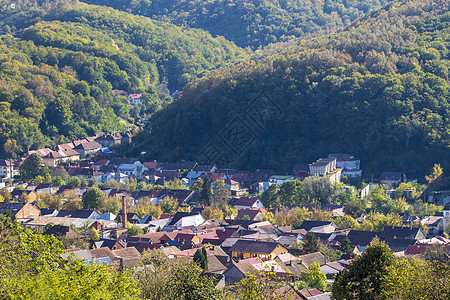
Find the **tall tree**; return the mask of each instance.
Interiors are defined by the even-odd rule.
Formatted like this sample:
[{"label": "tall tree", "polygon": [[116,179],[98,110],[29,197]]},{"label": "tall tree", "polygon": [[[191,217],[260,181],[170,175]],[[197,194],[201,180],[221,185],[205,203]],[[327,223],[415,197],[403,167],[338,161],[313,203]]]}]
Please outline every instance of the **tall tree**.
[{"label": "tall tree", "polygon": [[305,254],[317,252],[320,250],[319,242],[315,235],[311,232],[308,232],[303,239],[303,253]]},{"label": "tall tree", "polygon": [[46,177],[49,172],[47,167],[43,165],[43,163],[42,159],[38,154],[34,153],[33,153],[25,159],[19,166],[20,174],[23,180],[29,182],[35,179],[35,177],[39,176]]},{"label": "tall tree", "polygon": [[352,254],[351,242],[350,241],[348,237],[345,237],[342,242],[341,245],[341,251],[346,254]]},{"label": "tall tree", "polygon": [[99,206],[103,197],[103,193],[97,188],[93,187],[86,191],[84,195],[82,197],[83,208],[86,209],[97,209]]},{"label": "tall tree", "polygon": [[338,274],[333,285],[332,290],[333,298],[338,300],[341,299],[377,299],[382,291],[383,278],[389,274],[388,269],[394,262],[394,257],[392,252],[386,244],[375,239],[367,248],[362,255],[355,258],[347,269],[345,269]]},{"label": "tall tree", "polygon": [[316,262],[315,262],[308,266],[308,271],[302,272],[301,271],[301,276],[302,280],[304,280],[310,288],[316,288],[322,291],[326,290],[327,284],[327,280],[326,276],[321,270],[320,265]]},{"label": "tall tree", "polygon": [[221,208],[225,208],[228,203],[229,195],[229,193],[225,185],[225,184],[224,180],[215,180],[214,183],[213,193],[212,198],[212,202],[213,206],[216,206]]},{"label": "tall tree", "polygon": [[201,194],[201,200],[204,205],[209,206],[212,204],[212,197],[211,182],[208,176],[207,176],[203,182]]}]

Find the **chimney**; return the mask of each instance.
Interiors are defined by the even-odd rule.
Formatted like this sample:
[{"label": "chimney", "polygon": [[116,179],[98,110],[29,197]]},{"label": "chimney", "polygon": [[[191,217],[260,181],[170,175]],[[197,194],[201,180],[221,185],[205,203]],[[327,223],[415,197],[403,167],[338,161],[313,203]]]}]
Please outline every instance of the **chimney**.
[{"label": "chimney", "polygon": [[126,196],[122,196],[122,214],[123,228],[127,228],[127,217],[126,200]]}]

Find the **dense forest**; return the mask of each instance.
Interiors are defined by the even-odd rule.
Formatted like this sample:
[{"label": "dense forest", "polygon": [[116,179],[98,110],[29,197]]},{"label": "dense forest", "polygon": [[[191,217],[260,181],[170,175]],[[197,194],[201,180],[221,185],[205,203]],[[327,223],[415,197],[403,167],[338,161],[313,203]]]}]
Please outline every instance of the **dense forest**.
[{"label": "dense forest", "polygon": [[[188,82],[204,75],[210,71],[248,57],[248,52],[221,38],[214,38],[203,30],[187,29],[118,11],[110,8],[93,6],[73,1],[39,1],[24,0],[15,2],[16,7],[0,4],[0,125],[2,129],[0,133],[0,157],[14,157],[22,152],[102,132],[124,131],[140,124],[142,120],[171,101],[170,92],[181,88]],[[130,93],[143,93],[144,105],[140,107],[133,106],[125,96],[115,97],[112,89],[120,89]]]},{"label": "dense forest", "polygon": [[242,47],[248,46],[255,48],[272,43],[287,41],[293,38],[303,38],[333,32],[357,19],[370,10],[387,4],[390,0],[295,0],[291,1],[283,0],[193,0],[189,1],[181,0],[82,0],[88,3],[109,6],[135,14],[146,16],[158,20],[171,22],[177,25],[204,29],[216,36],[222,36]]},{"label": "dense forest", "polygon": [[295,162],[310,162],[331,152],[347,152],[361,158],[366,175],[377,174],[383,170],[402,170],[413,176],[424,174],[435,162],[441,162],[445,170],[450,166],[450,102],[448,70],[449,64],[450,21],[449,2],[445,0],[414,0],[395,2],[382,9],[370,13],[341,32],[304,41],[279,53],[263,59],[247,61],[234,67],[220,70],[190,84],[184,90],[181,98],[153,117],[148,129],[153,134],[151,139],[141,137],[141,147],[152,148],[156,157],[163,159],[191,158],[236,167],[270,167],[289,172]]}]

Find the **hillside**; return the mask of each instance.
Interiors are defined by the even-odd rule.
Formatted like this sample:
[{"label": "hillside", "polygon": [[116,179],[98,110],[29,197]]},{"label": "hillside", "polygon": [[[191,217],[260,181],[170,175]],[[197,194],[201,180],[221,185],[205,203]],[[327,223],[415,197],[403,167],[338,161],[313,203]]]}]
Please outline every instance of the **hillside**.
[{"label": "hillside", "polygon": [[[247,52],[222,38],[214,38],[203,30],[187,29],[118,11],[110,8],[89,5],[72,1],[54,1],[50,3],[43,1],[21,1],[13,8],[0,4],[0,100],[2,107],[0,114],[2,129],[0,136],[0,157],[11,157],[21,152],[100,132],[109,132],[128,129],[171,101],[169,90],[181,89],[187,82],[198,78],[219,67],[234,63],[247,57]],[[144,105],[140,107],[131,106],[127,98],[114,96],[112,89],[120,89],[130,93],[143,93]]]},{"label": "hillside", "polygon": [[109,6],[135,14],[146,16],[154,19],[171,22],[177,25],[204,29],[216,36],[222,36],[242,47],[249,46],[253,48],[294,38],[303,38],[333,32],[352,22],[370,10],[387,4],[390,0],[296,0],[290,1],[282,0],[180,0],[82,0],[88,3]]},{"label": "hillside", "polygon": [[245,62],[235,67],[217,71],[187,86],[181,98],[153,117],[147,132],[151,130],[152,138],[141,137],[141,148],[153,149],[154,156],[160,159],[196,159],[206,162],[217,162],[223,166],[254,168],[270,167],[289,172],[295,162],[308,162],[333,152],[348,152],[361,158],[367,176],[376,175],[383,170],[403,170],[414,176],[426,173],[433,163],[440,162],[446,168],[450,167],[450,99],[448,78],[450,30],[449,1],[414,0],[394,3],[385,8],[371,13],[339,33],[314,39],[262,60]]}]

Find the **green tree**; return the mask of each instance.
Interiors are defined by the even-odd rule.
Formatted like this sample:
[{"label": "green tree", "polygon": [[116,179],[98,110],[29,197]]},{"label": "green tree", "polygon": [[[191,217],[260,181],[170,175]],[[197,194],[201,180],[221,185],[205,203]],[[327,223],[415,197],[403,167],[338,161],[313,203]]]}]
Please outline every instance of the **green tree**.
[{"label": "green tree", "polygon": [[215,179],[214,184],[212,199],[212,205],[215,206],[219,207],[223,209],[228,203],[229,196],[229,192],[226,187],[225,184],[224,180],[216,180]]},{"label": "green tree", "polygon": [[143,229],[137,226],[130,226],[128,229],[128,235],[130,236],[134,236],[138,235],[143,234]]},{"label": "green tree", "polygon": [[93,243],[101,238],[100,237],[100,236],[98,232],[95,228],[92,228],[90,231],[89,229],[88,238],[91,243]]},{"label": "green tree", "polygon": [[86,209],[97,209],[99,206],[101,202],[103,197],[103,193],[97,188],[93,187],[93,188],[88,189],[82,197],[83,208]]},{"label": "green tree", "polygon": [[164,213],[167,213],[172,214],[176,213],[178,206],[178,201],[176,198],[170,197],[164,197],[163,199],[158,202],[160,203],[158,203]]},{"label": "green tree", "polygon": [[317,252],[320,250],[319,241],[314,234],[315,233],[309,232],[305,235],[305,236],[302,241],[303,243],[303,248],[302,253],[307,254]]},{"label": "green tree", "polygon": [[316,288],[324,292],[327,286],[327,280],[326,275],[322,272],[319,264],[315,262],[308,266],[308,271],[303,272],[302,271],[300,276],[303,281],[305,281],[310,288]]},{"label": "green tree", "polygon": [[141,290],[141,297],[145,299],[154,300],[191,299],[205,300],[214,299],[224,299],[223,291],[215,288],[214,280],[216,280],[214,276],[201,276],[203,271],[195,262],[180,262],[178,259],[170,260],[160,253],[158,255],[159,250],[154,250],[149,253],[145,253],[142,258],[143,263],[152,267],[145,268],[141,268],[135,272],[134,276]]},{"label": "green tree", "polygon": [[340,248],[343,253],[347,254],[351,254],[353,253],[351,245],[351,242],[348,237],[345,237],[342,242]]},{"label": "green tree", "polygon": [[278,201],[278,186],[275,184],[271,184],[267,190],[262,193],[260,199],[262,203],[263,203],[265,208],[270,209],[276,208],[280,207],[280,203]]},{"label": "green tree", "polygon": [[192,190],[198,193],[201,193],[203,184],[203,180],[199,177],[194,183],[192,186]]},{"label": "green tree", "polygon": [[7,188],[4,188],[0,189],[0,194],[3,198],[4,202],[8,202],[11,201],[12,197],[12,195]]},{"label": "green tree", "polygon": [[351,263],[349,267],[338,274],[332,288],[333,299],[378,299],[383,289],[383,278],[389,274],[389,268],[394,262],[394,257],[391,250],[389,248],[385,243],[378,240],[374,240],[361,255],[356,257]]},{"label": "green tree", "polygon": [[220,208],[216,207],[208,206],[209,207],[205,207],[201,213],[204,218],[208,220],[211,219],[216,219],[223,220],[224,216],[223,212]]},{"label": "green tree", "polygon": [[19,166],[20,173],[23,180],[29,182],[33,181],[37,176],[40,176],[45,177],[49,172],[47,167],[43,165],[43,163],[42,159],[38,154],[34,153],[33,153],[25,159]]},{"label": "green tree", "polygon": [[201,247],[203,248],[197,250],[194,255],[193,260],[196,264],[200,266],[203,270],[207,271],[208,269],[208,260],[205,247]]},{"label": "green tree", "polygon": [[208,176],[207,176],[203,182],[201,194],[201,200],[204,206],[210,206],[212,203],[212,197],[211,182]]}]

